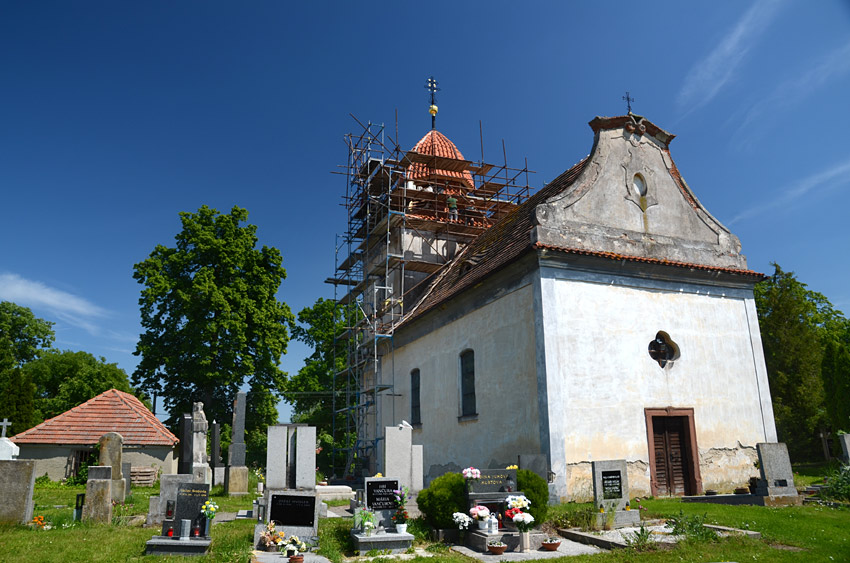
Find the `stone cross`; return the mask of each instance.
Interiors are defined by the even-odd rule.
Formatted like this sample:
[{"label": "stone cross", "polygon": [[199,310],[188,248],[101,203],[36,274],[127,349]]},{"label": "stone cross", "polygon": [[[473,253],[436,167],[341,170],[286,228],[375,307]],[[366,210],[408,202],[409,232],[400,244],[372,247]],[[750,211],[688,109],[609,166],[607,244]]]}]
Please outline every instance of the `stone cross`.
[{"label": "stone cross", "polygon": [[4,418],[0,426],[2,426],[2,433],[1,437],[5,438],[7,433],[7,427],[11,426],[12,422],[9,422],[7,418]]}]

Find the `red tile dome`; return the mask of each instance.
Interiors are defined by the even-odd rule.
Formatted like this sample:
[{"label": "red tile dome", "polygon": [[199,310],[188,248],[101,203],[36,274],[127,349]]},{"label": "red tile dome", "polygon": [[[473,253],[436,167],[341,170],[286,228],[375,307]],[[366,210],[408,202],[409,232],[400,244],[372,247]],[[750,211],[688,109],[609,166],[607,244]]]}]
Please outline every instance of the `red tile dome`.
[{"label": "red tile dome", "polygon": [[[463,186],[469,189],[474,189],[474,182],[471,173],[467,170],[458,171],[441,169],[436,169],[426,163],[415,163],[408,167],[407,174],[409,180],[422,179],[435,182],[447,181],[456,187]],[[437,130],[431,130],[413,147],[412,151],[422,154],[461,160],[465,160],[462,154],[452,141]]]}]

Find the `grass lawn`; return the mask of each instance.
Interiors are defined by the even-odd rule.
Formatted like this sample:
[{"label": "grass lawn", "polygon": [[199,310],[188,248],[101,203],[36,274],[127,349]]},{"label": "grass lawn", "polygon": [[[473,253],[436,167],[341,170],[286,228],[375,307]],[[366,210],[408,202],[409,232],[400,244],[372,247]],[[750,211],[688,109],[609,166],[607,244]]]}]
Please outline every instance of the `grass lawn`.
[{"label": "grass lawn", "polygon": [[[762,507],[683,503],[675,499],[651,499],[642,501],[645,517],[666,517],[678,515],[681,509],[686,514],[707,515],[707,522],[762,532],[763,539],[735,538],[704,542],[685,542],[673,549],[646,553],[624,550],[589,556],[560,558],[549,563],[569,563],[621,561],[628,562],[697,562],[726,561],[827,562],[850,561],[850,509],[821,507],[812,505],[774,509]],[[54,525],[54,529],[39,531],[23,526],[0,527],[0,562],[101,561],[186,561],[181,557],[160,557],[144,556],[145,543],[154,533],[153,529],[122,526],[71,524],[71,517],[75,496],[83,487],[37,487],[35,497],[35,513]],[[253,521],[244,520],[214,524],[212,532],[213,541],[209,555],[191,561],[249,562],[253,529]],[[335,518],[321,520],[319,553],[338,563],[352,553],[348,534],[352,522],[350,518]],[[439,544],[432,544],[425,539],[424,527],[418,522],[411,522],[411,530],[417,537],[417,546],[427,548],[435,557],[414,559],[418,563],[472,563],[469,559]],[[134,490],[131,514],[146,514],[149,496],[159,493],[156,488]],[[241,508],[249,508],[252,497],[233,498],[212,496],[224,511],[232,512]],[[552,514],[562,513],[568,507],[552,507]]]}]

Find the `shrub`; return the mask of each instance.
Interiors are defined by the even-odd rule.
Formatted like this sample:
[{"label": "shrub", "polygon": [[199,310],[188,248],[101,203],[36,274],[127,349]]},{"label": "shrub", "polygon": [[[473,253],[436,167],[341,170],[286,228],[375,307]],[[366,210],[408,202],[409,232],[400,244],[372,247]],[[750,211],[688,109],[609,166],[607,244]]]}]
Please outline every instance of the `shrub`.
[{"label": "shrub", "polygon": [[820,494],[823,498],[847,501],[850,501],[850,465],[845,465],[839,469],[831,471],[827,476],[825,488],[821,490]]},{"label": "shrub", "polygon": [[464,486],[464,478],[458,473],[446,473],[432,481],[428,488],[419,492],[417,499],[417,504],[424,517],[427,524],[435,529],[454,528],[455,526],[452,517],[453,512],[466,512]]},{"label": "shrub", "polygon": [[536,523],[544,523],[548,510],[549,491],[547,482],[537,474],[529,470],[523,469],[517,470],[517,488],[524,493],[531,503],[529,511],[534,518]]}]

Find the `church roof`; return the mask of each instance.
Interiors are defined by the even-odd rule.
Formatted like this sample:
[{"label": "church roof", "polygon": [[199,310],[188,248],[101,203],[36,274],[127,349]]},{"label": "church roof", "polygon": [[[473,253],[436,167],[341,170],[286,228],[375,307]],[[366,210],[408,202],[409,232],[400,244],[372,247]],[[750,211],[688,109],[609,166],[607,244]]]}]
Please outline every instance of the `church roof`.
[{"label": "church roof", "polygon": [[[517,259],[527,251],[544,250],[621,261],[636,262],[737,275],[756,282],[764,278],[763,274],[751,270],[694,263],[647,256],[623,254],[607,251],[541,243],[532,239],[537,207],[569,189],[583,173],[591,159],[590,155],[563,173],[470,243],[457,257],[438,273],[424,297],[410,312],[404,324],[477,284],[493,273]],[[644,125],[641,133],[650,133],[666,148],[674,136],[641,117],[631,115],[609,118],[596,118],[588,124],[594,131]],[[695,208],[699,205],[685,184],[671,159],[671,173],[686,200]]]},{"label": "church roof", "polygon": [[101,436],[109,432],[116,432],[122,435],[125,445],[134,446],[172,446],[179,441],[154,415],[139,399],[130,394],[115,389],[111,389],[65,412],[11,438],[12,441],[20,445],[25,444],[88,445],[97,443]]},{"label": "church roof", "polygon": [[[464,160],[463,155],[452,141],[437,130],[432,129],[413,147],[412,152],[433,156],[460,160]],[[471,173],[467,170],[459,171],[439,169],[427,163],[412,163],[408,168],[408,179],[438,180],[442,179],[460,181],[470,189],[474,188],[474,182]]]}]

